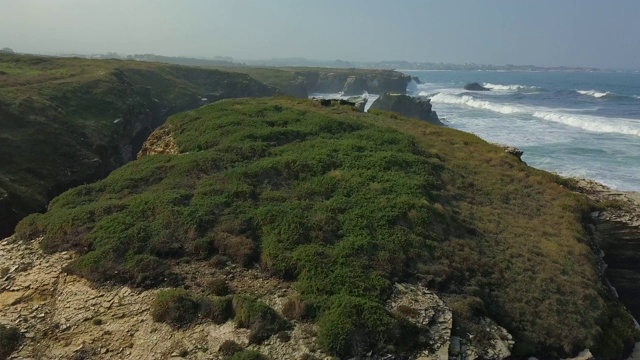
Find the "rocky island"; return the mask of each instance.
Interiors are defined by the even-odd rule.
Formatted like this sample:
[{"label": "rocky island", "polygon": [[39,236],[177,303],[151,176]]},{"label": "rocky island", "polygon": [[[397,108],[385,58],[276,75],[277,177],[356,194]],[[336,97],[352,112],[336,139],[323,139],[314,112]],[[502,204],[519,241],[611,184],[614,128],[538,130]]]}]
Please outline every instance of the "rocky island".
[{"label": "rocky island", "polygon": [[[90,359],[284,359],[369,358],[446,359],[569,358],[626,359],[640,338],[633,316],[633,275],[624,267],[633,251],[623,252],[609,265],[625,276],[606,278],[602,249],[614,250],[626,237],[609,246],[599,236],[603,219],[614,218],[629,205],[603,196],[587,196],[575,182],[529,167],[514,155],[473,135],[395,113],[393,102],[412,100],[393,94],[383,111],[361,112],[349,102],[315,101],[279,95],[288,83],[308,89],[392,90],[411,79],[389,73],[394,80],[381,80],[379,71],[370,75],[340,71],[245,69],[246,73],[119,61],[64,60],[1,55],[0,102],[3,131],[1,193],[6,209],[17,209],[6,200],[25,199],[16,231],[0,243],[0,358]],[[435,116],[429,102],[415,102],[417,116]]]}]

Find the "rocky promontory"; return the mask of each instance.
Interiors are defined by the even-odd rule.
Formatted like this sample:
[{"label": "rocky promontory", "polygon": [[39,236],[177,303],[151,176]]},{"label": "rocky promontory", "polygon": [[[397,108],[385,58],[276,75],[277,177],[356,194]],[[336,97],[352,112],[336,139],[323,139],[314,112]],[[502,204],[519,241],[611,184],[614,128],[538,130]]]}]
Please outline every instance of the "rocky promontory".
[{"label": "rocky promontory", "polygon": [[416,98],[406,95],[400,94],[384,93],[377,98],[368,110],[380,110],[394,112],[402,115],[408,117],[426,121],[436,125],[443,125],[440,121],[436,112],[432,110],[432,105],[429,99]]},{"label": "rocky promontory", "polygon": [[225,358],[368,358],[448,359],[563,358],[589,353],[598,358],[625,358],[640,336],[633,328],[633,319],[602,282],[599,258],[582,223],[592,209],[584,197],[571,192],[562,178],[527,166],[505,151],[470,134],[384,112],[363,113],[334,101],[317,101],[283,98],[225,100],[173,116],[151,136],[139,158],[117,169],[101,181],[76,187],[55,198],[45,214],[33,214],[21,221],[14,236],[0,243],[0,260],[5,263],[0,280],[0,326],[22,334],[14,357],[57,358]]}]

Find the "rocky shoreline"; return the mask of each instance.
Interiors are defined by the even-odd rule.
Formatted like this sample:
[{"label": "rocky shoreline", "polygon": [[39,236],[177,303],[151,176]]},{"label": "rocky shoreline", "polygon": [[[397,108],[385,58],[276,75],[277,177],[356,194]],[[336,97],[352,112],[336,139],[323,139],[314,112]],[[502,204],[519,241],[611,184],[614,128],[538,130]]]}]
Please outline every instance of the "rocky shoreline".
[{"label": "rocky shoreline", "polygon": [[603,253],[603,260],[605,264],[604,274],[613,289],[615,294],[625,305],[636,319],[640,319],[640,289],[637,284],[640,280],[640,192],[618,191],[591,180],[581,179],[575,179],[576,191],[585,195],[598,204],[602,204],[604,209],[592,212],[591,216],[594,222],[591,228],[593,232],[596,243]]}]

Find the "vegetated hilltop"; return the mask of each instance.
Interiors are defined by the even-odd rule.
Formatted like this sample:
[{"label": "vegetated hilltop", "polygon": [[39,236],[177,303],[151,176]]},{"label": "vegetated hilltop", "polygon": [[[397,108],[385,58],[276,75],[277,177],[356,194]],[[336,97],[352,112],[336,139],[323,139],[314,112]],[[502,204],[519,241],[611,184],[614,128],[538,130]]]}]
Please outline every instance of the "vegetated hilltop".
[{"label": "vegetated hilltop", "polygon": [[56,58],[0,54],[0,236],[5,236],[12,232],[16,222],[27,214],[44,209],[49,200],[70,187],[101,178],[133,158],[151,132],[165,121],[169,115],[228,97],[272,96],[277,90],[242,74],[169,65],[117,60],[92,60],[72,58]]},{"label": "vegetated hilltop", "polygon": [[[479,349],[496,343],[493,321],[514,336],[513,356],[522,357],[558,358],[589,348],[598,359],[617,359],[638,339],[631,317],[601,284],[599,264],[581,220],[591,207],[584,197],[566,190],[560,177],[532,168],[473,135],[383,112],[361,113],[345,106],[324,107],[313,101],[279,98],[227,100],[171,117],[159,130],[165,142],[176,144],[166,153],[144,156],[112,172],[105,180],[69,190],[52,201],[47,213],[28,216],[17,227],[16,239],[29,240],[43,235],[40,245],[47,252],[72,250],[81,255],[67,266],[67,271],[97,283],[128,284],[142,288],[188,284],[191,293],[180,290],[159,293],[152,314],[159,321],[183,326],[199,318],[223,322],[234,315],[237,326],[250,328],[249,343],[260,344],[272,334],[302,325],[285,323],[278,314],[240,293],[231,299],[200,300],[194,295],[204,291],[197,275],[215,273],[222,257],[249,268],[256,264],[271,276],[291,283],[300,298],[291,305],[294,318],[317,325],[317,342],[323,352],[344,357],[368,354],[413,354],[434,345],[427,342],[431,325],[407,321],[423,314],[410,303],[391,311],[389,304],[396,283],[412,283],[435,290],[453,312],[453,335]],[[198,273],[184,273],[184,264],[191,262]]]}]

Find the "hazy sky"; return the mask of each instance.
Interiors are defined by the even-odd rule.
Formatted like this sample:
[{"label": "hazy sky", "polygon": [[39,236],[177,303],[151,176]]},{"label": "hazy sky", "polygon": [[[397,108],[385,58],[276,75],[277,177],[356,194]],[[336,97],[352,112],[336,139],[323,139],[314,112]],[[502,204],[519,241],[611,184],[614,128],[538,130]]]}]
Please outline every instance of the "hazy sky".
[{"label": "hazy sky", "polygon": [[264,59],[276,57],[303,57],[322,60],[399,60],[467,63],[595,66],[609,68],[640,68],[640,0],[322,0],[0,0],[0,47],[10,47],[19,52],[44,53],[103,53],[111,51],[127,54],[142,53],[190,56],[231,56],[237,59]]}]

